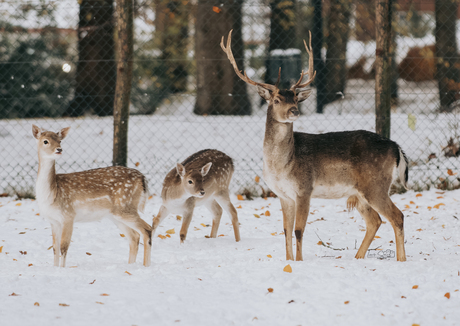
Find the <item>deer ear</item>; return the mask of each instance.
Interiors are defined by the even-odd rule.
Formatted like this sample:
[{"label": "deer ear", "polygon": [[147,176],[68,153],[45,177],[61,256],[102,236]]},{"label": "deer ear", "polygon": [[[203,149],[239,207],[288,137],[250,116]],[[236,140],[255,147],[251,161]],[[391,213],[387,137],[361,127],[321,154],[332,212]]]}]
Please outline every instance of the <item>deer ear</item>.
[{"label": "deer ear", "polygon": [[60,140],[64,139],[67,135],[70,129],[70,127],[66,127],[66,128],[61,129],[57,134],[60,139]]},{"label": "deer ear", "polygon": [[39,138],[42,132],[42,131],[38,126],[34,125],[32,125],[32,130],[33,136],[37,139]]},{"label": "deer ear", "polygon": [[307,99],[310,95],[312,90],[311,89],[307,89],[309,90],[302,91],[297,94],[297,98],[299,103]]},{"label": "deer ear", "polygon": [[205,166],[202,167],[201,172],[202,176],[206,176],[208,173],[212,165],[212,162],[207,163]]},{"label": "deer ear", "polygon": [[271,92],[268,90],[260,86],[257,86],[257,91],[260,96],[266,100],[269,101],[271,97]]},{"label": "deer ear", "polygon": [[176,170],[179,176],[182,178],[185,176],[185,168],[181,163],[177,163],[176,166]]}]

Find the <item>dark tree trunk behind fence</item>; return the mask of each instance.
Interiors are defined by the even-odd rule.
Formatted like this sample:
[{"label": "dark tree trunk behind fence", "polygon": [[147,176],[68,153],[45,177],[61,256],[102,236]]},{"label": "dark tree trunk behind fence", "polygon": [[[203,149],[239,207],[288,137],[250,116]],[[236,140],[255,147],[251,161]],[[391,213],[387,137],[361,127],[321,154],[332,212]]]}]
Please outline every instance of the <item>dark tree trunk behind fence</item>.
[{"label": "dark tree trunk behind fence", "polygon": [[114,53],[113,0],[81,0],[80,5],[78,35],[78,54],[79,58],[77,63],[75,95],[63,115],[70,116],[79,116],[90,110],[94,111],[98,116],[104,116],[112,114],[116,79],[116,68],[114,60]]},{"label": "dark tree trunk behind fence", "polygon": [[[284,50],[288,49],[297,48],[298,44],[297,40],[296,23],[296,0],[272,0],[270,3],[271,12],[270,21],[270,31],[269,44],[266,63],[266,67],[265,82],[272,84],[276,81],[279,69],[279,65],[276,64],[276,62],[287,67],[291,63],[292,66],[296,64],[292,62],[295,59],[284,56],[279,58],[280,60],[291,61],[289,62],[283,63],[278,60],[272,63],[271,51],[278,49]],[[290,88],[293,77],[299,77],[300,71],[296,72],[295,76],[286,75],[290,72],[281,70],[281,81],[279,85],[279,89],[286,89]]]},{"label": "dark tree trunk behind fence", "polygon": [[239,79],[219,44],[222,36],[227,37],[229,31],[233,28],[232,39],[232,50],[237,64],[240,70],[244,70],[244,46],[242,38],[242,15],[241,11],[243,0],[230,0],[220,1],[198,0],[196,26],[196,54],[197,76],[197,96],[194,113],[200,115],[251,115],[251,108],[246,89],[246,83]]},{"label": "dark tree trunk behind fence", "polygon": [[156,10],[155,26],[156,30],[156,37],[159,41],[159,46],[162,52],[160,59],[164,62],[163,66],[165,70],[160,73],[161,82],[169,93],[186,92],[187,80],[187,50],[189,14],[191,7],[189,1],[175,0],[155,0]]},{"label": "dark tree trunk behind fence", "polygon": [[132,79],[133,57],[133,0],[117,0],[117,21],[118,29],[117,50],[118,56],[116,86],[114,106],[114,132],[113,155],[113,165],[118,165],[127,166],[127,154],[129,109]]},{"label": "dark tree trunk behind fence", "polygon": [[452,104],[456,99],[456,95],[460,90],[460,72],[457,66],[458,57],[456,39],[456,25],[458,6],[458,0],[435,0],[435,7],[436,24],[435,33],[436,42],[437,72],[437,76],[440,99],[440,112],[448,112],[453,109]]},{"label": "dark tree trunk behind fence", "polygon": [[323,113],[324,101],[324,96],[326,83],[325,64],[322,58],[323,34],[322,2],[322,0],[313,0],[314,12],[313,21],[312,40],[312,44],[314,59],[314,66],[316,71],[316,75],[315,82],[317,90],[316,113]]},{"label": "dark tree trunk behind fence", "polygon": [[390,50],[391,44],[391,12],[390,8],[393,0],[376,0],[376,59],[375,63],[376,71],[375,99],[376,113],[376,133],[388,138],[390,138],[391,124],[390,115],[391,111],[391,54]]},{"label": "dark tree trunk behind fence", "polygon": [[328,17],[328,26],[327,49],[325,68],[325,90],[321,93],[322,97],[321,102],[325,105],[343,97],[345,90],[347,73],[346,60],[346,52],[349,34],[349,23],[351,12],[352,0],[331,0],[330,5],[330,11]]}]

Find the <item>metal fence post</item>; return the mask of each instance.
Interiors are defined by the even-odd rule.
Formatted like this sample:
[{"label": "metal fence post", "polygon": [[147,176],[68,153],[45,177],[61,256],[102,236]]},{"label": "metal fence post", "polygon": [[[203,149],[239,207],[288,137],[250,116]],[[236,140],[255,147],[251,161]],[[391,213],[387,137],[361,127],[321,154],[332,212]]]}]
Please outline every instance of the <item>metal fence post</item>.
[{"label": "metal fence post", "polygon": [[129,108],[132,78],[133,58],[133,0],[117,0],[116,4],[118,37],[117,42],[117,50],[118,54],[116,87],[114,105],[114,128],[113,151],[113,165],[118,165],[127,166],[127,153]]}]

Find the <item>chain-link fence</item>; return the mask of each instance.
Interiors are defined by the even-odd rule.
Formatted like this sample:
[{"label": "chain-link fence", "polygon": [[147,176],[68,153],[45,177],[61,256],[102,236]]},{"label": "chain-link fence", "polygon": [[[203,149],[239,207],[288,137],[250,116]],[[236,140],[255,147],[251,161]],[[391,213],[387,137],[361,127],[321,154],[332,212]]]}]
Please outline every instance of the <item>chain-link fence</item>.
[{"label": "chain-link fence", "polygon": [[[294,124],[295,130],[313,133],[358,129],[375,130],[375,2],[362,0],[297,1],[275,0],[134,0],[134,62],[129,125],[128,166],[135,167],[148,176],[152,191],[159,193],[164,176],[175,164],[200,149],[217,148],[234,158],[236,169],[232,187],[235,192],[260,191],[265,186],[254,181],[262,172],[262,148],[267,104],[262,102],[255,89],[240,81],[219,45],[221,37],[233,29],[232,49],[240,70],[245,70],[251,79],[274,84],[281,66],[281,87],[287,87],[298,79],[301,69],[307,69],[308,59],[302,40],[307,40],[311,29],[317,75],[312,95],[301,107],[302,115]],[[32,193],[38,165],[35,142],[31,134],[31,125],[35,124],[45,129],[56,130],[71,125],[71,132],[63,143],[64,155],[58,163],[58,173],[112,165],[113,123],[112,117],[116,78],[116,21],[114,0],[0,0],[0,193]],[[460,86],[457,38],[458,1],[402,0],[392,4],[392,29],[391,138],[400,144],[411,160],[409,185],[416,190],[436,187],[443,189],[458,187],[460,122],[456,107]]]}]

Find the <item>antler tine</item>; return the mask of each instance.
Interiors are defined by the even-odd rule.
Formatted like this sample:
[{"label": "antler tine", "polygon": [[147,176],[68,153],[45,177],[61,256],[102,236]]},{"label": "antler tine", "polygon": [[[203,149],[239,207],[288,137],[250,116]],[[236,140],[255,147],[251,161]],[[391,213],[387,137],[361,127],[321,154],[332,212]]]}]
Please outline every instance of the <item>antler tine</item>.
[{"label": "antler tine", "polygon": [[305,41],[306,40],[303,40],[306,50],[309,55],[309,67],[308,74],[309,78],[305,83],[301,84],[300,84],[305,74],[304,74],[302,70],[301,76],[298,82],[291,87],[291,90],[295,90],[297,88],[303,88],[307,86],[312,83],[315,78],[316,74],[316,72],[314,69],[314,60],[312,48],[311,43],[311,31],[309,31],[309,45],[308,47]]},{"label": "antler tine", "polygon": [[224,43],[224,37],[223,35],[221,41],[220,45],[222,49],[227,55],[227,56],[235,71],[239,78],[249,84],[256,86],[260,86],[264,88],[269,90],[273,90],[277,89],[277,86],[279,82],[280,76],[278,77],[278,81],[276,85],[267,84],[263,83],[259,83],[252,80],[247,76],[246,71],[243,71],[243,75],[241,72],[238,68],[234,57],[231,48],[231,35],[233,30],[230,30],[229,34],[228,35],[227,45],[225,48]]}]

